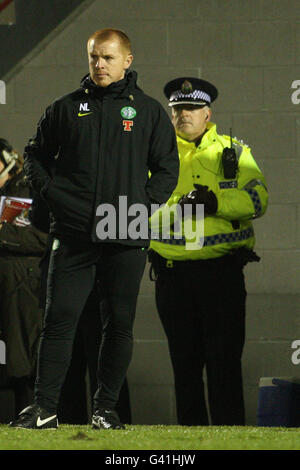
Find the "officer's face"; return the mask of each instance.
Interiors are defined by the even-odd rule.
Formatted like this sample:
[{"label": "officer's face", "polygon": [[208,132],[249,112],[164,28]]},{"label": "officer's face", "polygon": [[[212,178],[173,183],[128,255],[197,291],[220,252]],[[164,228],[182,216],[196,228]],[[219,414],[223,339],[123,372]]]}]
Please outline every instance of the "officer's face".
[{"label": "officer's face", "polygon": [[190,105],[184,104],[186,105],[177,105],[172,107],[172,121],[178,135],[189,141],[193,141],[198,139],[202,135],[206,129],[207,122],[210,120],[211,114],[211,109],[207,106],[202,106]]},{"label": "officer's face", "polygon": [[132,55],[128,53],[120,43],[118,37],[113,37],[105,41],[93,39],[88,42],[88,54],[90,75],[94,83],[99,86],[105,87],[124,78],[125,70],[128,69],[131,64],[133,59]]}]

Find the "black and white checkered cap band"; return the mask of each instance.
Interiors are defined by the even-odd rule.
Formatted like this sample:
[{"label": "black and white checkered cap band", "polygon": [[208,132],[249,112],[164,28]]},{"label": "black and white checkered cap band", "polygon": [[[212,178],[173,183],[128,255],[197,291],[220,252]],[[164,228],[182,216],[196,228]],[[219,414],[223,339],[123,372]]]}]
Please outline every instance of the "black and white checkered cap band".
[{"label": "black and white checkered cap band", "polygon": [[211,99],[209,95],[206,93],[200,90],[195,90],[191,93],[184,93],[180,90],[173,92],[170,97],[170,105],[180,102],[187,102],[192,103],[193,101],[197,102],[194,104],[200,104],[201,100],[203,100],[203,104],[207,103],[211,103]]}]

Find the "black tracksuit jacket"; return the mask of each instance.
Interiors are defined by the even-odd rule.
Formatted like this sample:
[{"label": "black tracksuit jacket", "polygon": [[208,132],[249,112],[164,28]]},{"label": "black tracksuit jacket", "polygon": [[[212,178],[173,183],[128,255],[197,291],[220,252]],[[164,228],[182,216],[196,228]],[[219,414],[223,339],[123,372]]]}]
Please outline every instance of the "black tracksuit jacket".
[{"label": "black tracksuit jacket", "polygon": [[[133,71],[129,71],[122,80],[103,88],[96,86],[88,74],[82,81],[79,89],[58,99],[48,107],[38,124],[36,135],[29,142],[25,149],[25,172],[34,189],[38,191],[46,201],[52,214],[51,233],[94,242],[104,241],[115,242],[136,246],[147,246],[150,240],[134,239],[119,232],[119,196],[127,196],[127,207],[139,202],[149,207],[151,203],[166,203],[177,183],[179,164],[175,132],[167,114],[161,105],[154,99],[146,95],[136,84],[137,74]],[[95,214],[99,204],[110,204],[115,207],[117,219],[116,224],[117,233],[116,240],[99,240],[96,233],[96,225],[101,218]],[[137,213],[127,219],[127,226],[131,220],[137,217]]]}]

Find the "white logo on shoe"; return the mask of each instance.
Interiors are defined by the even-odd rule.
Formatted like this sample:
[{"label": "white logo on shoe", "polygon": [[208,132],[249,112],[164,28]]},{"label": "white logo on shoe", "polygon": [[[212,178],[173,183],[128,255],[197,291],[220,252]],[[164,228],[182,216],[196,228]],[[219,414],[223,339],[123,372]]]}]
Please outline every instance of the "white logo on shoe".
[{"label": "white logo on shoe", "polygon": [[[100,421],[103,427],[107,429],[111,427],[111,423],[110,425],[104,418],[100,417]],[[107,411],[104,412],[107,413]]]},{"label": "white logo on shoe", "polygon": [[37,422],[37,427],[40,427],[47,423],[53,419],[56,418],[56,415],[54,415],[47,418],[43,419],[41,419],[40,416],[38,417]]}]

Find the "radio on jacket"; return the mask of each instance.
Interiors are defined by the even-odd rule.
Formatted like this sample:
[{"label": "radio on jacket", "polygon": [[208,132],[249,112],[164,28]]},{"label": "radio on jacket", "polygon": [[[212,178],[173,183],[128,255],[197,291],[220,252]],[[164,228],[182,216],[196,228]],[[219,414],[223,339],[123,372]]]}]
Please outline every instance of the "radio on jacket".
[{"label": "radio on jacket", "polygon": [[226,179],[231,179],[236,177],[236,173],[238,168],[238,164],[235,150],[236,149],[227,147],[223,149],[222,158],[222,162],[224,173],[225,180]]}]

